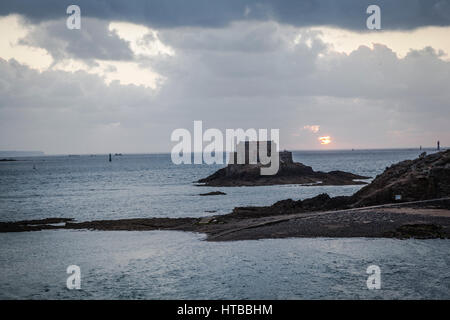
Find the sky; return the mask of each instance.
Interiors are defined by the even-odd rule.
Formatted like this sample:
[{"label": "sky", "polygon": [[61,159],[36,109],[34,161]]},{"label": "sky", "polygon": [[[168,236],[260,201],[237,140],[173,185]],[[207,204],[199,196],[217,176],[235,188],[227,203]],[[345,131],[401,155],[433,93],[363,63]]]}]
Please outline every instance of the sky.
[{"label": "sky", "polygon": [[[450,0],[399,0],[395,1],[267,0],[198,0],[118,1],[5,0],[0,3],[0,150],[40,150],[48,154],[74,154],[170,152],[173,145],[169,138],[175,129],[186,128],[193,133],[193,121],[202,120],[204,129],[280,129],[280,148],[294,150],[395,148],[435,146],[437,139],[443,145],[450,146]],[[366,27],[367,6],[377,4],[381,10],[381,30],[371,30]],[[68,29],[66,8],[73,3],[81,8],[81,29]]]}]

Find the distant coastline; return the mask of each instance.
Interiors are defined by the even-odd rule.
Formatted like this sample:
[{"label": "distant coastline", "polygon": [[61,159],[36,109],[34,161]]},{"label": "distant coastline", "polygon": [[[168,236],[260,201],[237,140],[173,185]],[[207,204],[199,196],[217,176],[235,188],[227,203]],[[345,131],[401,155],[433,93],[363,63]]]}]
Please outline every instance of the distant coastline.
[{"label": "distant coastline", "polygon": [[45,156],[45,153],[41,151],[20,151],[12,150],[10,151],[0,150],[0,158],[20,157],[35,156]]}]

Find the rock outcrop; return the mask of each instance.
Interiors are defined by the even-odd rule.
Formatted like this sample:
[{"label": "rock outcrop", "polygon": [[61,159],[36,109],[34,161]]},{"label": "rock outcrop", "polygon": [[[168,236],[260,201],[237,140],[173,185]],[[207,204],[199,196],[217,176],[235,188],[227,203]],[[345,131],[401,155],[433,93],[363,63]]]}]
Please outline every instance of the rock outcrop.
[{"label": "rock outcrop", "polygon": [[352,205],[353,199],[349,196],[345,196],[331,197],[327,194],[324,193],[317,196],[303,200],[296,200],[288,199],[279,201],[270,206],[250,207],[252,206],[234,208],[232,213],[234,217],[243,219],[248,218],[256,218],[277,215],[284,215],[296,213],[320,211],[348,209]]},{"label": "rock outcrop", "polygon": [[[237,151],[231,153],[229,163],[226,167],[203,179],[196,181],[199,183],[203,183],[208,186],[219,186],[223,187],[232,186],[258,186],[269,185],[292,184],[336,185],[366,184],[364,181],[356,181],[370,178],[342,171],[322,172],[315,172],[312,168],[301,163],[294,163],[292,156],[292,152],[286,150],[276,152],[277,159],[273,159],[272,149],[277,147],[273,141],[245,141],[239,143],[237,147]],[[265,154],[272,160],[277,160],[279,164],[277,173],[273,175],[261,175],[262,168],[269,165],[263,165],[260,153]],[[263,146],[267,150],[262,150]]]},{"label": "rock outcrop", "polygon": [[418,158],[413,160],[406,160],[393,165],[387,168],[383,173],[379,175],[369,184],[351,196],[345,196],[331,197],[327,194],[321,194],[315,197],[303,200],[296,200],[288,199],[279,201],[270,206],[256,207],[238,207],[234,209],[234,213],[243,217],[258,216],[263,216],[275,214],[287,214],[305,212],[348,209],[353,208],[391,203],[424,200],[441,198],[450,196],[450,150],[437,153],[426,156],[422,155]]},{"label": "rock outcrop", "polygon": [[222,195],[226,195],[226,193],[219,191],[215,191],[211,192],[198,194],[201,196],[211,196]]},{"label": "rock outcrop", "polygon": [[406,160],[393,165],[387,168],[383,173],[379,175],[368,185],[364,187],[352,196],[355,207],[388,203],[399,201],[410,201],[431,199],[450,196],[450,150],[434,153],[427,156],[423,154],[418,158],[413,160]]},{"label": "rock outcrop", "polygon": [[229,164],[228,166],[217,171],[213,174],[196,182],[203,183],[208,186],[226,187],[231,186],[256,186],[269,185],[292,184],[332,185],[343,185],[366,184],[364,181],[358,181],[358,179],[367,179],[371,177],[362,176],[342,171],[320,172],[315,172],[312,168],[301,163],[289,162],[280,162],[280,167],[276,175],[260,175],[261,164]]}]

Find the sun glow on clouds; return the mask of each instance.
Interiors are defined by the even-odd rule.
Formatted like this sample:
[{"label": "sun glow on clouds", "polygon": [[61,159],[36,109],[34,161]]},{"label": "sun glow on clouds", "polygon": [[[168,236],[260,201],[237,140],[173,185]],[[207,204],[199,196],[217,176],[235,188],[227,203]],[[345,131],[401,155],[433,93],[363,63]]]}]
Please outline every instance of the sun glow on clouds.
[{"label": "sun glow on clouds", "polygon": [[[153,89],[158,89],[166,79],[161,75],[155,72],[148,67],[142,67],[137,60],[133,61],[124,61],[102,60],[96,59],[97,67],[84,66],[82,61],[78,62],[72,61],[64,66],[60,64],[55,65],[55,69],[67,71],[85,70],[90,73],[101,75],[107,84],[116,81],[123,85],[134,85],[147,87]],[[114,32],[122,39],[128,41],[135,58],[140,57],[150,57],[160,55],[167,55],[172,56],[175,54],[173,49],[163,44],[159,39],[157,31],[143,26],[130,23],[114,22],[109,23],[109,31]],[[78,67],[71,68],[74,64]]]},{"label": "sun glow on clouds", "polygon": [[[135,60],[124,61],[95,59],[95,65],[89,64],[80,59],[65,59],[55,60],[47,50],[22,44],[20,42],[25,36],[40,26],[27,23],[21,15],[10,15],[5,17],[0,17],[0,58],[7,60],[13,58],[19,62],[39,71],[54,70],[69,72],[83,71],[91,74],[95,74],[101,76],[107,84],[116,81],[123,85],[133,85],[142,86],[153,89],[158,89],[165,80],[165,77],[155,72],[149,67],[142,67],[136,58],[141,57],[151,57],[159,55],[164,55],[173,56],[175,53],[173,49],[163,44],[159,39],[157,31],[143,26],[127,23],[111,22],[108,29],[117,33],[119,37],[129,42],[134,55]],[[60,25],[65,26],[64,22]]]},{"label": "sun glow on clouds", "polygon": [[[315,135],[317,134],[317,136],[319,135],[318,133],[320,130],[320,125],[305,125],[303,128],[303,130],[305,130],[309,131]],[[317,138],[320,142],[320,144],[325,145],[327,145],[331,143],[332,141],[330,136],[320,136]]]},{"label": "sun glow on clouds", "polygon": [[332,141],[330,136],[321,136],[323,137],[319,137],[318,139],[322,145],[326,145],[331,143]]},{"label": "sun glow on clouds", "polygon": [[161,42],[157,31],[144,26],[131,23],[121,22],[111,22],[109,25],[109,31],[115,31],[119,37],[129,42],[131,49],[135,55],[152,56],[163,54],[171,56],[175,55],[175,51],[170,47]]},{"label": "sun glow on clouds", "polygon": [[303,129],[308,130],[314,133],[317,133],[319,131],[320,127],[319,125],[305,125],[303,128]]},{"label": "sun glow on clouds", "polygon": [[447,39],[450,32],[450,26],[436,27],[437,26],[423,27],[411,31],[395,30],[383,30],[383,32],[356,32],[338,28],[321,26],[309,29],[316,32],[323,41],[331,46],[330,50],[349,54],[362,45],[372,47],[374,43],[384,44],[390,48],[396,53],[398,57],[403,58],[412,49],[419,50],[429,46],[433,47],[437,51],[442,50],[445,54],[440,59],[450,61],[450,41]]},{"label": "sun glow on clouds", "polygon": [[20,63],[24,64],[40,71],[43,71],[49,68],[53,61],[52,57],[45,49],[32,47],[20,44],[18,40],[37,27],[29,25],[26,25],[20,15],[10,15],[5,17],[0,17],[0,58],[7,60],[14,59]]}]

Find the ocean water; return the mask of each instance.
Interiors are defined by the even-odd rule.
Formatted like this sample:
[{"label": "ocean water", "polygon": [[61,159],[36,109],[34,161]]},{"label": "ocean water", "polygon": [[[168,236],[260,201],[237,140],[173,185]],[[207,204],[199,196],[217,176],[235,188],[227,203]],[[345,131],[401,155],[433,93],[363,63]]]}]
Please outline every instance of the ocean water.
[{"label": "ocean water", "polygon": [[[162,231],[140,232],[114,232],[57,230],[51,231],[0,234],[0,298],[11,299],[231,299],[450,299],[449,240],[345,239],[272,239],[218,243],[205,242],[202,234]],[[205,211],[214,210],[219,214],[230,212],[234,206],[251,205],[267,205],[285,198],[302,199],[326,192],[332,195],[350,195],[362,186],[309,187],[296,185],[261,187],[212,188],[194,186],[192,182],[208,175],[221,167],[203,165],[177,166],[170,163],[170,154],[116,156],[110,164],[105,156],[55,156],[20,158],[24,161],[0,163],[0,220],[5,221],[54,217],[71,217],[80,221],[95,219],[114,219],[134,217],[173,217],[210,215]],[[294,152],[294,160],[310,165],[317,171],[343,170],[374,177],[392,163],[417,157],[420,150],[364,150],[358,151]],[[368,290],[366,286],[366,267],[374,264],[380,266],[382,286],[380,290]],[[77,264],[81,269],[81,290],[66,289],[66,267]],[[216,190],[227,192],[225,196],[202,197],[197,194]]]}]

